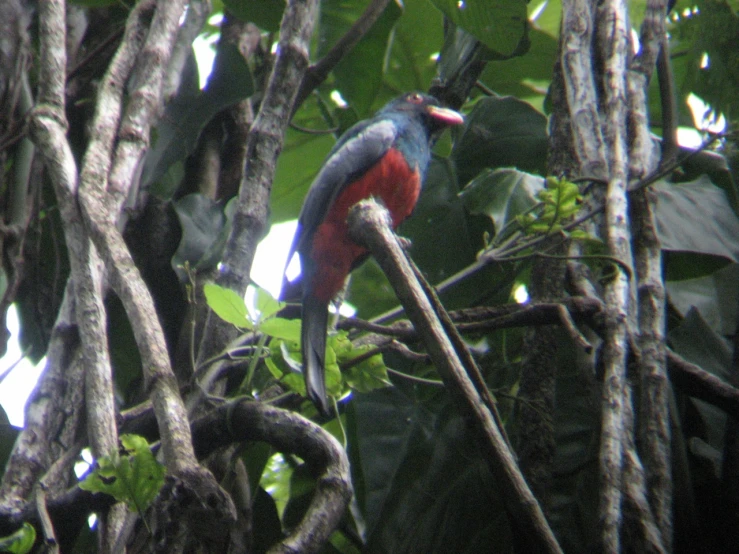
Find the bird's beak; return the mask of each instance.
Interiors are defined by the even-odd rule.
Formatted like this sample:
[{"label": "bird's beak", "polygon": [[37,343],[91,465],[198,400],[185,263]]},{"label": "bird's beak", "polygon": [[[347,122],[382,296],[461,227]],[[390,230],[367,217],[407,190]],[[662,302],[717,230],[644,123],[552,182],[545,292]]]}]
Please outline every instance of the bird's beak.
[{"label": "bird's beak", "polygon": [[455,110],[436,106],[428,106],[427,109],[428,114],[434,119],[439,122],[448,125],[455,125],[462,124],[464,120],[463,116]]}]

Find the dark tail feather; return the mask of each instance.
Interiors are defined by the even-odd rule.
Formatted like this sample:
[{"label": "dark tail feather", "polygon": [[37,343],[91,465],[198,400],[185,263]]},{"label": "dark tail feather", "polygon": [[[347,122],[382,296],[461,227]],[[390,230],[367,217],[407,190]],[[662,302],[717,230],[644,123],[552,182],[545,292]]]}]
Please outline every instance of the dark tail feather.
[{"label": "dark tail feather", "polygon": [[326,394],[325,379],[325,357],[328,311],[328,303],[317,299],[311,293],[303,294],[302,319],[301,336],[303,360],[303,369],[306,386],[307,395],[322,415],[327,416],[331,414]]}]

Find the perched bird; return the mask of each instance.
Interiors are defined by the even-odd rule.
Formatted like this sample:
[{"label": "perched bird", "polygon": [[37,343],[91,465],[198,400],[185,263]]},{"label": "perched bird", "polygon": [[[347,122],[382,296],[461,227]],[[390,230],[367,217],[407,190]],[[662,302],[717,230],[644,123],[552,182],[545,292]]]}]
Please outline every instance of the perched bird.
[{"label": "perched bird", "polygon": [[298,226],[288,258],[288,263],[296,251],[300,256],[302,282],[302,327],[301,334],[304,377],[308,396],[324,416],[330,413],[326,396],[324,366],[329,303],[341,289],[350,271],[367,258],[368,252],[350,239],[346,220],[351,207],[359,201],[373,197],[384,204],[390,213],[393,229],[410,215],[415,206],[430,159],[430,137],[446,126],[461,124],[464,118],[455,111],[441,107],[435,98],[421,93],[408,93],[390,102],[373,117],[359,122],[342,135],[330,153],[308,192],[299,217]]}]

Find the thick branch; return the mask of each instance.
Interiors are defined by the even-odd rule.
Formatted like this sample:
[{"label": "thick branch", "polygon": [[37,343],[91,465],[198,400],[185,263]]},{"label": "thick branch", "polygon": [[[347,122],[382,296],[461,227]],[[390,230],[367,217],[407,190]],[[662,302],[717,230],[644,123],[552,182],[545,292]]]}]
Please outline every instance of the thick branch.
[{"label": "thick branch", "polygon": [[[661,245],[657,234],[653,195],[649,189],[642,189],[631,194],[635,262],[636,266],[639,328],[636,339],[639,352],[638,363],[641,385],[641,406],[638,430],[646,477],[647,496],[661,544],[669,552],[672,548],[673,530],[671,444],[669,405],[669,383],[667,375],[665,345],[665,291],[662,270]],[[647,88],[659,52],[666,40],[665,22],[666,0],[649,0],[642,28],[639,54],[627,76],[629,92],[629,127],[632,140],[630,155],[630,180],[642,179],[657,169],[659,156],[649,130]]]},{"label": "thick branch", "polygon": [[631,387],[626,378],[626,367],[630,330],[635,328],[636,308],[630,273],[624,269],[633,267],[631,248],[627,198],[628,174],[628,159],[626,141],[626,75],[629,31],[626,6],[621,0],[608,0],[601,5],[597,13],[599,53],[603,60],[603,103],[605,107],[603,135],[609,152],[609,169],[605,213],[606,240],[609,254],[622,262],[614,270],[614,274],[604,288],[604,298],[606,305],[606,330],[603,346],[604,377],[600,455],[601,497],[600,502],[601,539],[604,552],[616,554],[621,551],[620,527],[622,518],[623,472],[624,445],[628,431],[625,425],[625,415],[632,407],[624,405],[632,398],[627,389]]},{"label": "thick branch", "polygon": [[200,457],[204,457],[218,449],[236,442],[251,441],[265,441],[280,452],[295,454],[305,461],[317,477],[316,491],[304,518],[289,536],[270,549],[270,553],[310,553],[318,551],[325,543],[344,515],[352,493],[348,459],[343,449],[332,435],[317,425],[297,414],[256,402],[243,399],[222,406],[194,422],[193,431]]},{"label": "thick branch", "polygon": [[367,246],[377,259],[414,325],[421,335],[428,352],[446,385],[454,394],[464,415],[472,421],[483,438],[483,444],[491,470],[504,491],[504,499],[512,521],[532,552],[562,552],[539,505],[524,480],[500,430],[496,425],[494,419],[466,373],[464,366],[445,333],[442,325],[417,281],[403,251],[388,225],[389,218],[386,210],[373,201],[360,202],[351,212],[348,219],[351,236],[354,240]]},{"label": "thick branch", "polygon": [[[309,63],[309,45],[316,16],[317,0],[291,0],[287,6],[281,23],[280,38],[274,65],[258,114],[255,118],[247,140],[245,173],[240,189],[231,233],[227,242],[220,272],[217,279],[218,284],[229,288],[241,295],[245,293],[257,245],[264,235],[268,218],[270,193],[278,156],[282,149],[284,136],[292,111],[298,89]],[[199,353],[199,360],[209,359],[234,337],[233,328],[219,318],[212,315],[207,320]]]}]

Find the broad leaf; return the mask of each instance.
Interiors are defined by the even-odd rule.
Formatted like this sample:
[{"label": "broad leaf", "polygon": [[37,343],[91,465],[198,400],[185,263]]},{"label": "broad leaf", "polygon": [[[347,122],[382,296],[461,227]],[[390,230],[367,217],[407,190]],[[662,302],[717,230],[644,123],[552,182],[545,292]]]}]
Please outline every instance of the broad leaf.
[{"label": "broad leaf", "polygon": [[298,319],[287,319],[276,317],[272,317],[259,324],[259,330],[263,333],[272,337],[289,341],[300,341],[300,335],[301,321]]},{"label": "broad leaf", "polygon": [[284,307],[285,303],[279,301],[272,296],[267,290],[257,286],[256,291],[256,307],[260,321],[266,320],[272,317]]},{"label": "broad leaf", "polygon": [[735,262],[739,262],[739,220],[731,208],[723,191],[711,183],[709,179],[704,176],[692,182],[676,184],[671,184],[661,181],[654,184],[653,189],[657,197],[656,211],[657,231],[664,250],[693,252],[723,257]]},{"label": "broad leaf", "polygon": [[493,51],[501,56],[510,56],[518,47],[520,42],[525,38],[528,24],[526,4],[523,0],[432,0],[435,6],[439,8],[449,19],[467,31]]},{"label": "broad leaf", "polygon": [[[335,138],[330,134],[308,134],[292,129],[287,129],[285,144],[277,163],[275,178],[272,186],[271,205],[271,222],[276,223],[297,218],[309,187],[319,170],[325,158],[335,142]],[[313,113],[310,120],[301,119],[299,124],[313,128],[326,128],[325,122],[317,117],[317,113]]]},{"label": "broad leaf", "polygon": [[497,233],[517,217],[527,212],[539,203],[537,195],[544,188],[545,180],[540,177],[514,169],[507,168],[493,170],[487,169],[470,182],[460,194],[465,206],[471,213],[487,215],[493,220]]},{"label": "broad leaf", "polygon": [[101,458],[97,461],[95,470],[79,483],[80,488],[92,492],[101,492],[113,496],[117,500],[126,504],[130,510],[143,514],[157,495],[164,482],[165,468],[155,458],[145,438],[135,435],[126,434],[120,436],[120,441],[123,447],[123,452],[115,452]]},{"label": "broad leaf", "polygon": [[[438,415],[426,409],[395,389],[381,389],[365,395],[356,394],[348,414],[348,424],[354,445],[350,447],[350,456],[359,455],[361,463],[354,471],[362,471],[353,479],[363,487],[357,494],[360,505],[364,510],[367,532],[366,552],[440,553],[444,552],[467,553],[488,551],[492,540],[502,550],[510,546],[510,532],[499,494],[473,438],[454,409],[447,403]],[[454,521],[455,525],[439,525],[443,521]]]},{"label": "broad leaf", "polygon": [[[382,14],[361,40],[339,63],[334,69],[335,85],[345,100],[363,117],[367,115],[382,82],[385,62],[391,32],[395,23],[402,14],[402,5],[396,0],[391,0]],[[321,18],[319,28],[319,56],[323,56],[348,30],[359,17],[369,3],[364,1],[360,2],[348,2],[344,0],[324,0],[321,4]]]},{"label": "broad leaf", "polygon": [[443,29],[443,17],[440,11],[432,8],[428,1],[417,1],[405,2],[403,13],[394,28],[391,47],[385,70],[385,90],[381,91],[384,95],[376,104],[377,108],[400,91],[428,90],[432,80],[436,75],[436,57],[441,49],[444,40]]},{"label": "broad leaf", "polygon": [[203,286],[203,290],[208,306],[222,319],[238,327],[248,329],[252,328],[252,324],[248,316],[247,309],[243,298],[232,290],[217,285],[212,283],[208,283]]},{"label": "broad leaf", "polygon": [[666,285],[671,304],[684,316],[693,308],[697,309],[710,327],[716,332],[723,335],[731,335],[735,332],[737,323],[737,307],[739,307],[739,264],[734,263],[707,276],[698,278],[678,281],[668,281]]},{"label": "broad leaf", "polygon": [[465,184],[486,168],[513,167],[523,170],[544,174],[547,146],[546,117],[528,104],[512,97],[491,97],[480,100],[467,118],[462,135],[455,145],[451,155],[456,165],[460,183]]},{"label": "broad leaf", "polygon": [[685,359],[699,366],[705,370],[726,380],[731,372],[731,349],[725,339],[712,330],[699,311],[695,308],[691,308],[680,325],[669,333],[669,338],[672,348]]},{"label": "broad leaf", "polygon": [[[706,371],[728,382],[731,369],[731,348],[726,340],[714,332],[696,309],[691,309],[679,327],[671,331],[668,336],[670,344],[674,351],[690,362],[694,363]],[[718,408],[700,400],[692,399],[704,420],[706,434],[701,436],[709,444],[720,451],[724,448],[724,431],[726,419],[726,414]]]},{"label": "broad leaf", "polygon": [[279,31],[280,24],[286,3],[285,0],[223,0],[225,7],[239,19],[246,22],[252,22],[262,29],[271,32],[275,32]]}]

